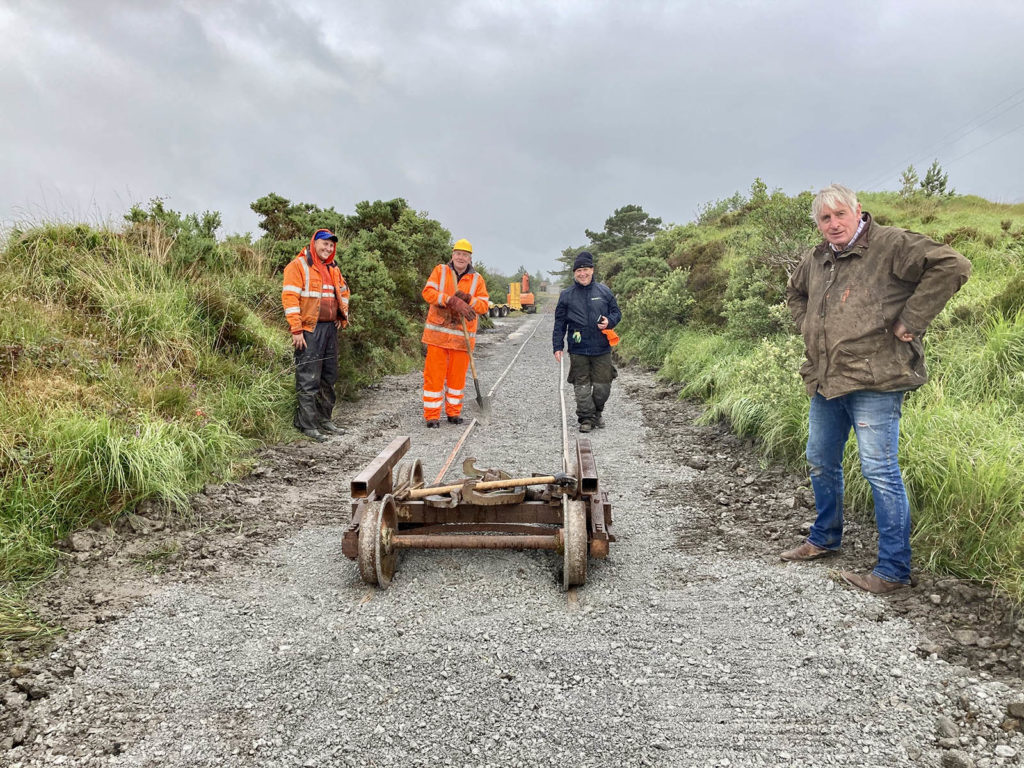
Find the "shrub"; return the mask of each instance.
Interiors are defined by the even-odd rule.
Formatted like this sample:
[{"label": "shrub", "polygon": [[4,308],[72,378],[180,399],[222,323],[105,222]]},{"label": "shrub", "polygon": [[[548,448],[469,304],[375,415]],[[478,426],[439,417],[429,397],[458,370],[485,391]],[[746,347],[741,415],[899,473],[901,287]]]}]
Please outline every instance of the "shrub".
[{"label": "shrub", "polygon": [[629,305],[632,319],[631,326],[635,328],[638,324],[660,331],[669,328],[685,324],[695,302],[688,288],[689,273],[685,270],[676,269],[670,272],[664,280],[647,284],[638,292]]},{"label": "shrub", "polygon": [[751,256],[772,270],[783,270],[787,276],[793,271],[806,248],[819,240],[819,234],[810,216],[813,195],[809,192],[803,192],[792,198],[777,190],[768,197],[749,216],[755,227],[756,237],[754,241]]},{"label": "shrub", "polygon": [[601,255],[602,271],[606,263],[612,270],[612,274],[604,273],[605,281],[620,303],[628,302],[650,285],[660,283],[671,270],[663,259],[656,256],[647,255],[644,246],[637,246],[615,256]]},{"label": "shrub", "polygon": [[726,246],[723,240],[713,240],[705,243],[699,243],[683,250],[669,258],[668,265],[674,269],[686,269],[689,273],[688,289],[694,300],[692,321],[707,326],[720,326],[724,324],[722,297],[725,291],[728,279],[727,273],[720,265],[726,253]]},{"label": "shrub", "polygon": [[752,341],[792,330],[792,321],[784,302],[786,277],[778,268],[772,268],[753,259],[745,259],[730,272],[724,303],[727,333],[733,337]]}]

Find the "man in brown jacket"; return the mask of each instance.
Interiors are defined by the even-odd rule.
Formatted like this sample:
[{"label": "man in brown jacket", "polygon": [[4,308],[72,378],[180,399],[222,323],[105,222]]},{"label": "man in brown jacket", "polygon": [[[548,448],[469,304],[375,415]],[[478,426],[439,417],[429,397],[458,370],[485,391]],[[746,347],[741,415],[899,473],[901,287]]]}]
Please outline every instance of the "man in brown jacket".
[{"label": "man in brown jacket", "polygon": [[844,483],[841,457],[851,429],[856,433],[862,473],[871,486],[879,538],[877,565],[870,573],[841,572],[844,581],[867,592],[888,593],[910,584],[910,509],[896,454],[903,395],[927,382],[922,341],[926,328],[970,275],[971,263],[953,249],[914,232],[875,223],[850,190],[835,183],[818,193],[812,204],[812,215],[825,241],[806,254],[792,274],[787,287],[787,300],[794,320],[804,339],[807,355],[800,372],[811,400],[807,452],[817,517],[805,542],[780,554],[783,560],[806,562],[838,552],[842,541]]}]

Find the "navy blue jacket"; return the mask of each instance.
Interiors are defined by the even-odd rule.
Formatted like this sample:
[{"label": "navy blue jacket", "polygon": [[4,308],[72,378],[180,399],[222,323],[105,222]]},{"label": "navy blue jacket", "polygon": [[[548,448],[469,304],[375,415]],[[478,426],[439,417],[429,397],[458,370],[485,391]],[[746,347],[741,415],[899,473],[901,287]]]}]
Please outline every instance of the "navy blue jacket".
[{"label": "navy blue jacket", "polygon": [[596,327],[602,315],[608,319],[608,330],[613,328],[621,321],[621,312],[610,289],[602,283],[592,282],[586,287],[574,282],[572,286],[562,291],[556,307],[552,342],[554,351],[562,351],[565,337],[568,333],[568,350],[570,354],[593,356],[603,355],[611,351],[611,347],[605,335]]}]

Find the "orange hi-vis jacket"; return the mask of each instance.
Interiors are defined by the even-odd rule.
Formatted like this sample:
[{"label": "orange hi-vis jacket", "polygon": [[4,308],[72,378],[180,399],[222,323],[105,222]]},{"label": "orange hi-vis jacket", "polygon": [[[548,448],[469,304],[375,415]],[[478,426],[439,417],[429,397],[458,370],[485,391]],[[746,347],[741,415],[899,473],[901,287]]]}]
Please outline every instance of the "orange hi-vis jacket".
[{"label": "orange hi-vis jacket", "polygon": [[321,298],[336,298],[342,327],[348,326],[350,291],[344,278],[334,263],[334,255],[325,263],[333,283],[324,285],[320,271],[313,262],[316,257],[312,244],[300,252],[285,268],[283,277],[282,302],[286,319],[293,334],[314,330],[319,318]]},{"label": "orange hi-vis jacket", "polygon": [[[489,298],[484,278],[470,266],[461,278],[457,277],[454,268],[449,264],[438,264],[433,270],[422,291],[422,296],[429,306],[425,327],[421,339],[423,343],[449,349],[466,350],[466,344],[461,315],[447,308],[447,302],[459,289],[470,296],[469,306],[479,315],[484,314],[489,310]],[[475,341],[478,319],[466,320],[471,349],[475,348]]]}]

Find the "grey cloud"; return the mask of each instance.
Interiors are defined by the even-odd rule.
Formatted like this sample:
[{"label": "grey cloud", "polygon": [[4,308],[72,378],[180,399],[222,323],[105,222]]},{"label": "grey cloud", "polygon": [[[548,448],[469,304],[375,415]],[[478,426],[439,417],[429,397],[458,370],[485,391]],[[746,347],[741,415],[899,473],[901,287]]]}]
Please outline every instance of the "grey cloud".
[{"label": "grey cloud", "polygon": [[[582,244],[584,228],[599,228],[614,208],[634,201],[667,221],[686,222],[702,202],[747,189],[756,175],[793,193],[835,181],[892,188],[903,165],[1013,91],[1024,57],[1015,35],[1023,16],[1016,3],[990,3],[965,13],[957,3],[673,2],[276,2],[57,2],[9,3],[6,13],[19,37],[8,39],[0,23],[0,97],[6,108],[0,123],[0,218],[9,220],[41,200],[75,209],[106,208],[115,218],[126,203],[160,194],[179,210],[220,209],[228,230],[255,230],[249,203],[269,191],[346,211],[361,199],[402,197],[473,241],[482,261],[504,268],[550,269],[562,247]],[[1023,106],[941,151],[956,189],[1012,202],[1024,198],[1020,132],[956,159],[1024,120]]]}]

